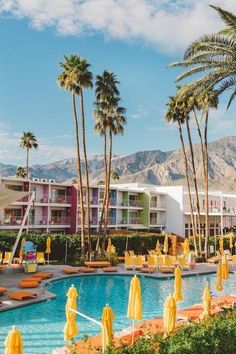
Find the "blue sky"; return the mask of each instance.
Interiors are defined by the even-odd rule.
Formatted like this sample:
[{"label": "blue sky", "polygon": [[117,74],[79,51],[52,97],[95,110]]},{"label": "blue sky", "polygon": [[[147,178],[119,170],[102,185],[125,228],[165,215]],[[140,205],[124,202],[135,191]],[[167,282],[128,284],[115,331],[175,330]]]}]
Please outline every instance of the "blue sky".
[{"label": "blue sky", "polygon": [[[180,58],[186,45],[204,32],[213,32],[219,29],[221,24],[214,12],[208,8],[208,1],[176,0],[58,0],[52,1],[40,0],[5,0],[0,3],[0,31],[1,45],[0,70],[0,163],[24,164],[24,153],[18,148],[21,132],[29,130],[35,133],[39,141],[40,149],[32,154],[31,159],[32,163],[46,163],[74,156],[73,125],[70,95],[60,90],[56,83],[56,78],[59,73],[58,63],[63,60],[64,55],[76,53],[88,59],[91,64],[94,75],[99,74],[105,69],[114,71],[121,83],[120,88],[123,104],[127,109],[128,122],[124,137],[116,138],[114,153],[119,154],[126,154],[142,150],[158,149],[163,150],[171,150],[179,147],[178,133],[174,127],[166,126],[164,120],[165,104],[169,95],[173,93],[175,88],[174,80],[177,74],[175,70],[166,68],[167,64]],[[225,113],[225,98],[223,97],[220,109],[212,115],[209,135],[211,140],[227,135],[232,135],[236,133],[235,112],[234,106],[229,113]],[[85,93],[87,124],[87,140],[89,155],[102,154],[101,139],[93,132],[94,120],[92,113],[92,104],[94,100],[94,94],[92,90]],[[231,0],[210,1],[236,11],[235,1]]]}]

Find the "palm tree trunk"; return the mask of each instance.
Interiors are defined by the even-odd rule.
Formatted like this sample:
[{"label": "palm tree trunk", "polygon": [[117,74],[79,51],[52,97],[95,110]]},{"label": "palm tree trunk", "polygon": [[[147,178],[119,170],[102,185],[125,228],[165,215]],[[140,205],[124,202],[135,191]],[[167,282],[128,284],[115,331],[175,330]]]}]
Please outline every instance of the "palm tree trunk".
[{"label": "palm tree trunk", "polygon": [[[107,136],[105,131],[104,136],[104,140],[103,138],[104,145],[103,143],[104,151],[104,161],[105,179],[105,186],[103,200],[101,215],[99,223],[99,235],[102,235],[102,226],[104,219],[104,215],[106,203],[106,195],[107,177],[108,172],[107,167]],[[98,241],[96,249],[98,250],[99,241],[99,237],[98,236]],[[105,227],[105,223],[104,226],[104,235],[106,232]]]},{"label": "palm tree trunk", "polygon": [[190,215],[192,226],[193,233],[194,247],[196,255],[197,256],[198,256],[198,252],[196,238],[196,234],[194,218],[192,201],[190,185],[189,178],[189,173],[188,164],[185,146],[183,136],[181,124],[179,120],[178,119],[178,124],[179,134],[181,142],[183,155],[184,159],[185,172],[186,180],[188,190],[190,209]]},{"label": "palm tree trunk", "polygon": [[26,162],[26,169],[27,179],[29,179],[29,148],[27,147]]},{"label": "palm tree trunk", "polygon": [[81,169],[80,148],[79,140],[78,127],[78,121],[76,108],[75,99],[75,95],[76,94],[72,93],[72,106],[74,118],[75,131],[76,149],[77,169],[78,180],[79,192],[80,205],[81,231],[81,255],[84,256],[85,248],[84,227],[84,212],[83,193],[82,178]]},{"label": "palm tree trunk", "polygon": [[190,149],[191,157],[193,172],[193,177],[195,192],[196,198],[197,216],[198,227],[199,243],[199,250],[200,256],[202,255],[201,240],[200,234],[201,232],[201,228],[200,211],[199,194],[198,189],[198,185],[197,181],[195,163],[194,154],[192,142],[190,129],[189,124],[189,120],[187,117],[186,121],[187,131]]},{"label": "palm tree trunk", "polygon": [[90,218],[90,197],[89,178],[88,168],[87,151],[86,147],[85,128],[85,117],[84,108],[83,91],[81,86],[80,91],[80,99],[81,115],[81,119],[82,141],[83,151],[85,166],[86,186],[86,191],[87,211],[87,218],[88,238],[88,255],[90,258],[91,252],[91,237]]},{"label": "palm tree trunk", "polygon": [[205,223],[205,243],[204,250],[205,256],[207,259],[208,253],[208,249],[209,229],[209,209],[208,192],[208,188],[209,170],[208,151],[208,139],[207,141],[208,127],[209,110],[207,107],[205,118],[204,137],[205,157],[205,169],[206,173],[205,180],[205,208],[206,212]]},{"label": "palm tree trunk", "polygon": [[107,180],[107,184],[106,201],[105,218],[105,222],[106,228],[109,222],[109,214],[110,196],[110,188],[111,170],[112,150],[113,139],[112,138],[112,132],[110,128],[109,131],[109,153],[107,171],[108,169]]}]

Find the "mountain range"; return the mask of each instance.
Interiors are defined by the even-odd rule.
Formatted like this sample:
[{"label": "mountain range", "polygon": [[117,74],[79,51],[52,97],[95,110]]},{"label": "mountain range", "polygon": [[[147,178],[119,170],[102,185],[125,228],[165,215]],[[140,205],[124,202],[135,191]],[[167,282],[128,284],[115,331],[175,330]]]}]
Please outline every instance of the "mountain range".
[{"label": "mountain range", "polygon": [[[112,170],[117,172],[120,177],[119,182],[135,182],[155,184],[159,185],[176,184],[184,184],[184,165],[181,148],[176,150],[164,152],[159,150],[141,151],[125,156],[114,156],[112,160]],[[210,186],[213,188],[222,188],[225,190],[235,190],[234,186],[236,178],[236,136],[225,137],[210,143],[208,148],[209,152],[209,172]],[[76,160],[72,158],[41,165],[31,165],[30,172],[31,177],[35,177],[51,179],[58,181],[63,181],[76,178]],[[91,181],[95,183],[99,181],[103,180],[103,158],[100,154],[89,158],[89,172]],[[5,177],[15,175],[17,166],[12,165],[0,164],[0,175]],[[201,177],[202,173],[201,160],[201,153],[199,145],[194,145],[194,152],[197,169],[197,176]],[[188,147],[187,155],[190,161],[190,155]],[[82,169],[84,172],[84,165]]]}]

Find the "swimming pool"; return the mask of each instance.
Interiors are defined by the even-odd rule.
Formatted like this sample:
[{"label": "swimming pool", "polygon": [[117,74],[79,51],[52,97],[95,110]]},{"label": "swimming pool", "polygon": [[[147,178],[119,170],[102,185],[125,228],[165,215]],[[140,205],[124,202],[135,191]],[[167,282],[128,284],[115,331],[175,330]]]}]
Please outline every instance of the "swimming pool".
[{"label": "swimming pool", "polygon": [[[114,330],[118,331],[132,324],[126,316],[130,279],[131,281],[131,276],[113,275],[89,275],[63,279],[51,283],[50,291],[58,295],[56,299],[48,302],[44,302],[13,310],[0,313],[0,354],[4,353],[3,342],[9,330],[14,323],[21,331],[24,341],[24,354],[47,354],[52,353],[53,349],[64,346],[63,335],[63,329],[65,322],[65,296],[68,289],[72,283],[76,286],[79,292],[78,309],[82,312],[98,320],[100,319],[103,306],[108,302],[115,313]],[[143,319],[146,319],[162,315],[164,299],[173,291],[174,279],[157,279],[146,277],[141,277],[141,281],[143,304]],[[183,277],[183,295],[184,301],[178,306],[181,308],[200,302],[204,286],[207,280],[209,280],[213,294],[216,294],[215,287],[216,279],[216,275],[201,275],[197,276]],[[78,339],[85,334],[93,335],[99,332],[99,328],[83,319],[77,317],[77,321],[79,328],[79,332]],[[226,294],[235,293],[236,288],[235,285],[236,276],[234,273],[224,284],[224,290],[221,294]]]}]

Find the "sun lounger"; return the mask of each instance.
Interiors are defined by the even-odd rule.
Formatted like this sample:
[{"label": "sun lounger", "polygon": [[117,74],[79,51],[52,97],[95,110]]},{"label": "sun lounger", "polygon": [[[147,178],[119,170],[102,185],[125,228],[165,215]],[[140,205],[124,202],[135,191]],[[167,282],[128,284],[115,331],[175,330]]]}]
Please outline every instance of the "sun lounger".
[{"label": "sun lounger", "polygon": [[80,268],[79,271],[81,273],[93,273],[97,271],[95,268],[88,268],[90,267],[87,268],[83,267],[85,268]]},{"label": "sun lounger", "polygon": [[72,274],[76,274],[80,272],[81,271],[77,268],[65,268],[61,270],[63,271],[62,272],[69,275]]},{"label": "sun lounger", "polygon": [[32,299],[38,296],[37,295],[37,294],[32,292],[22,291],[18,291],[20,292],[16,292],[8,295],[9,299],[20,301],[22,301]]},{"label": "sun lounger", "polygon": [[37,280],[31,281],[27,281],[21,280],[19,284],[19,287],[22,288],[35,288],[39,287],[39,282]]},{"label": "sun lounger", "polygon": [[128,256],[126,257],[125,258],[125,269],[128,270],[133,270],[134,265],[134,261],[132,257]]},{"label": "sun lounger", "polygon": [[229,296],[225,295],[227,296],[223,296],[215,298],[211,301],[211,304],[216,306],[223,307],[235,307],[236,305],[236,296],[228,295]]},{"label": "sun lounger", "polygon": [[110,262],[102,261],[95,261],[93,262],[84,262],[84,265],[88,267],[96,268],[100,268],[109,267],[111,266],[111,263]]},{"label": "sun lounger", "polygon": [[102,271],[107,272],[117,272],[118,270],[118,268],[114,267],[107,267],[102,269],[104,270]]},{"label": "sun lounger", "polygon": [[173,273],[174,272],[174,268],[167,267],[165,266],[161,266],[160,268],[159,266],[159,271],[162,273],[168,273],[166,274],[170,273]]},{"label": "sun lounger", "polygon": [[0,287],[0,295],[2,295],[8,290],[6,288],[2,287]]},{"label": "sun lounger", "polygon": [[48,279],[52,277],[53,275],[54,274],[47,272],[43,272],[45,273],[37,273],[31,276],[34,278]]},{"label": "sun lounger", "polygon": [[207,258],[207,263],[209,263],[214,264],[219,263],[220,259],[220,257],[216,256],[214,256],[212,257],[208,259]]},{"label": "sun lounger", "polygon": [[36,282],[40,282],[44,279],[40,278],[29,277],[21,279],[21,281],[27,282],[38,281]]},{"label": "sun lounger", "polygon": [[155,272],[156,270],[156,268],[151,268],[147,267],[149,268],[143,268],[139,271],[142,273],[145,273],[150,274]]},{"label": "sun lounger", "polygon": [[[202,306],[192,306],[192,307],[181,310],[177,312],[177,318],[182,319],[188,321],[196,321],[200,320],[200,318],[204,311]],[[213,316],[217,314],[220,310],[215,308],[211,308],[211,316]]]}]

